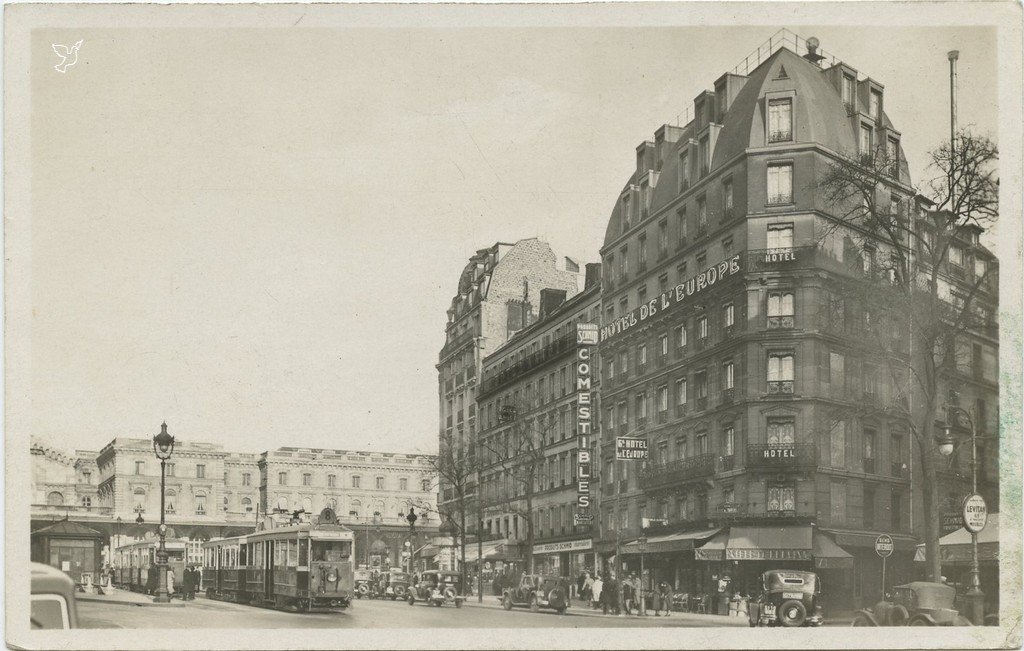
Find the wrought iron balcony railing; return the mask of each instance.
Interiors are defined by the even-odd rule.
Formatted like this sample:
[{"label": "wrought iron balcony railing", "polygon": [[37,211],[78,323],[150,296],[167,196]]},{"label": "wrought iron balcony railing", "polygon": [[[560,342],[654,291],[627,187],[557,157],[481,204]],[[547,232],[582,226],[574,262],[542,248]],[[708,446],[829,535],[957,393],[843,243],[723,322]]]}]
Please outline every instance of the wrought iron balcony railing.
[{"label": "wrought iron balcony railing", "polygon": [[794,384],[793,380],[784,380],[780,381],[767,381],[769,395],[792,395],[794,392]]},{"label": "wrought iron balcony railing", "polygon": [[650,464],[642,470],[639,477],[641,489],[648,490],[669,485],[708,478],[714,474],[714,454],[702,454],[701,455],[655,464]]},{"label": "wrought iron balcony railing", "polygon": [[794,315],[781,315],[779,316],[768,316],[766,326],[768,330],[779,329],[793,329],[795,326],[795,319]]}]

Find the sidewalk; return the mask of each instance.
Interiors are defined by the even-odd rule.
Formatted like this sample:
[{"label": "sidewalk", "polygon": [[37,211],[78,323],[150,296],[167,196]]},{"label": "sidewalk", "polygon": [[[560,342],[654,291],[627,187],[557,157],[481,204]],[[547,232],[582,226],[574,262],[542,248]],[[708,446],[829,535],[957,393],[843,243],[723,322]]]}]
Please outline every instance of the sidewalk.
[{"label": "sidewalk", "polygon": [[[649,620],[652,625],[656,625],[660,622],[685,621],[696,621],[716,624],[722,626],[747,627],[749,623],[745,617],[733,617],[682,612],[673,612],[669,617],[661,616],[655,617],[652,610],[648,610],[648,615],[643,617],[636,615],[624,615],[605,614],[600,610],[595,610],[582,604],[577,600],[573,601],[566,613],[577,616],[619,619],[642,619]],[[478,603],[476,596],[467,597],[464,603],[465,607],[503,609],[499,597],[492,595],[488,595],[483,598],[483,603]],[[517,606],[513,611],[520,611],[529,610]]]},{"label": "sidewalk", "polygon": [[76,593],[76,602],[96,602],[122,605],[168,607],[185,607],[184,603],[179,600],[173,600],[169,603],[154,603],[152,596],[137,593],[129,590],[104,588],[104,594],[80,592]]}]

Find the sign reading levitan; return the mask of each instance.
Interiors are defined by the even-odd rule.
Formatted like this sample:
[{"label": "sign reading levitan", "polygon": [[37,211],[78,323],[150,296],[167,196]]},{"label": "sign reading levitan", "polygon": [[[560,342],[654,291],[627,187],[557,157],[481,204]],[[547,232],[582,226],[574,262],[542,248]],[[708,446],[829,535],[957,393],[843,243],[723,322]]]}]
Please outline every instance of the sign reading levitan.
[{"label": "sign reading levitan", "polygon": [[966,497],[963,504],[963,515],[964,527],[969,531],[976,534],[982,531],[985,527],[987,523],[987,505],[983,497],[977,494],[973,494]]},{"label": "sign reading levitan", "polygon": [[647,460],[649,456],[648,440],[640,438],[616,437],[616,460]]},{"label": "sign reading levitan", "polygon": [[740,271],[740,256],[737,254],[730,259],[722,261],[705,269],[693,277],[679,284],[609,323],[601,328],[601,341],[605,341],[659,313],[709,288],[718,282]]},{"label": "sign reading levitan", "polygon": [[590,479],[592,475],[591,447],[592,421],[592,378],[591,353],[592,347],[598,343],[598,326],[594,324],[577,324],[576,381],[577,403],[577,512],[574,516],[574,524],[584,524],[592,521],[592,516],[589,511],[590,507]]}]

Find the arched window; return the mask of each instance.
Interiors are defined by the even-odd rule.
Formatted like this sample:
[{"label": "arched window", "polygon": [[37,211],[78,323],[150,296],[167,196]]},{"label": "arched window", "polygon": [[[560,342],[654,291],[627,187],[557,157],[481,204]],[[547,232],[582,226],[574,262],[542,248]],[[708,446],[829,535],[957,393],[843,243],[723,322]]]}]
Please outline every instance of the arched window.
[{"label": "arched window", "polygon": [[145,488],[138,487],[133,490],[134,504],[134,510],[139,513],[145,512],[146,499],[147,497]]},{"label": "arched window", "polygon": [[167,489],[165,496],[165,509],[167,513],[175,513],[176,493],[176,489]]},{"label": "arched window", "polygon": [[307,513],[312,512],[312,499],[308,497],[302,498],[302,509]]},{"label": "arched window", "polygon": [[206,503],[207,497],[205,492],[200,491],[195,494],[195,513],[198,515],[206,515]]},{"label": "arched window", "polygon": [[47,504],[53,506],[62,506],[64,503],[64,497],[62,493],[58,491],[52,491],[47,496]]},{"label": "arched window", "polygon": [[337,501],[335,498],[331,498],[327,500],[327,506],[332,509],[332,510],[337,511]]},{"label": "arched window", "polygon": [[223,502],[222,507],[225,512],[227,512],[229,508],[229,500],[227,496],[225,496],[227,495],[223,496]]},{"label": "arched window", "polygon": [[355,499],[351,500],[349,510],[349,516],[356,519],[360,517],[361,511],[361,504],[360,500]]},{"label": "arched window", "polygon": [[92,504],[92,501],[90,496],[83,496],[81,499],[81,505],[86,508],[90,508]]},{"label": "arched window", "polygon": [[241,500],[241,504],[244,511],[248,513],[248,512],[252,512],[253,508],[251,498],[246,497]]}]

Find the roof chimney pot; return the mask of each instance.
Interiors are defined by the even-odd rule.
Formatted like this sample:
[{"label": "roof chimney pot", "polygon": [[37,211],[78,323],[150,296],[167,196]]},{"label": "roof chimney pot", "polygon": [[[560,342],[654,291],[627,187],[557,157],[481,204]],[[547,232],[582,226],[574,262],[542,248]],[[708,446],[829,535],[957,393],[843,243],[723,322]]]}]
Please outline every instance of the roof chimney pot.
[{"label": "roof chimney pot", "polygon": [[820,65],[819,62],[826,57],[816,53],[819,46],[819,40],[815,37],[811,37],[806,40],[807,53],[803,57],[816,65]]}]

